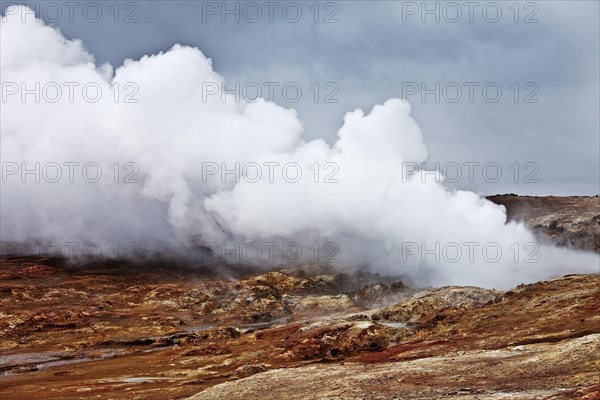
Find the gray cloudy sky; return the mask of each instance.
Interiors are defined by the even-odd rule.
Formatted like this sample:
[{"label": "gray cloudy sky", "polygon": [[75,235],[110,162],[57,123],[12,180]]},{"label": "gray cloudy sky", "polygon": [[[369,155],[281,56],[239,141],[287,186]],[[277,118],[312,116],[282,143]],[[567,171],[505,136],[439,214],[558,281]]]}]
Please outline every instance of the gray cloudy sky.
[{"label": "gray cloudy sky", "polygon": [[[100,63],[108,62],[117,67],[124,60],[162,51],[177,43],[198,47],[213,60],[213,67],[234,87],[235,81],[246,86],[251,97],[257,85],[262,88],[264,97],[269,97],[267,82],[279,82],[272,99],[280,105],[296,108],[305,125],[307,139],[324,136],[331,144],[346,112],[358,107],[367,110],[391,97],[405,97],[412,103],[416,120],[422,128],[430,153],[429,169],[438,162],[449,174],[463,173],[454,186],[488,193],[511,192],[526,194],[596,194],[600,193],[599,54],[599,1],[561,1],[435,2],[387,1],[289,2],[249,2],[153,1],[120,1],[118,16],[113,2],[78,2],[70,19],[68,2],[22,2],[38,9],[44,19],[53,21],[68,38],[81,38]],[[294,81],[302,90],[302,97],[296,102],[286,101],[281,87]],[[495,167],[499,167],[503,176],[494,183]],[[466,162],[474,162],[472,180]],[[484,178],[482,167],[488,162],[490,166]],[[319,98],[315,99],[315,87],[319,87]],[[103,14],[96,18],[98,8]],[[287,93],[293,98],[293,88]]]}]

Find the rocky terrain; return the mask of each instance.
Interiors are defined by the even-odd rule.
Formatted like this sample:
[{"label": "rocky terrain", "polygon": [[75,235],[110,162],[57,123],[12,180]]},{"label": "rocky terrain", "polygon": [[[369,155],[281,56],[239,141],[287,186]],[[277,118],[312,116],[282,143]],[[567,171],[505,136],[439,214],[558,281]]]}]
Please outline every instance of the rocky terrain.
[{"label": "rocky terrain", "polygon": [[[229,267],[207,269],[176,267],[167,263],[99,262],[81,267],[53,257],[0,257],[0,399],[280,399],[600,399],[600,267],[597,275],[572,275],[517,287],[505,292],[472,287],[412,288],[397,279],[364,273],[343,274],[322,266],[283,267],[272,272]],[[553,202],[526,200],[527,208],[510,196],[496,200],[506,206],[510,217],[545,226],[560,218],[568,233],[581,228],[585,239],[564,244],[588,248],[587,225],[574,223],[579,218],[595,218],[599,198],[583,198],[583,209],[576,201],[552,208]],[[597,224],[589,230],[597,235]],[[560,211],[568,204],[572,211]]]},{"label": "rocky terrain", "polygon": [[600,253],[600,197],[583,197],[579,196],[563,197],[550,196],[546,197],[520,196],[510,194],[504,195],[489,196],[488,199],[493,202],[505,206],[509,220],[521,221],[530,227],[537,235],[539,240],[549,241],[559,246],[582,249]]}]

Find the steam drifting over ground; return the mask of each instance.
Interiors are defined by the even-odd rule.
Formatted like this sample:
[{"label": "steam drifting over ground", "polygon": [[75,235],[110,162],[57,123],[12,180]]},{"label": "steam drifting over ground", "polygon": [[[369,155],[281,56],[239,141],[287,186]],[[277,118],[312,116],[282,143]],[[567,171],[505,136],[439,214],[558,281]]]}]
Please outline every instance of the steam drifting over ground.
[{"label": "steam drifting over ground", "polygon": [[[465,284],[505,288],[520,283],[572,272],[598,272],[598,256],[536,244],[533,236],[522,224],[508,223],[503,208],[467,191],[451,192],[434,179],[422,180],[420,174],[408,174],[405,165],[424,162],[429,157],[420,128],[412,117],[410,104],[393,98],[367,112],[357,110],[347,113],[333,147],[321,140],[303,141],[303,127],[295,111],[263,100],[237,102],[233,95],[206,96],[206,84],[224,81],[199,49],[176,45],[167,52],[127,61],[115,70],[109,65],[98,66],[80,41],[66,39],[52,28],[18,13],[4,17],[1,26],[2,123],[1,128],[2,188],[1,240],[19,242],[30,240],[66,242],[133,243],[145,250],[165,250],[191,254],[200,242],[209,248],[236,249],[236,243],[259,243],[248,257],[268,262],[286,261],[280,249],[270,260],[271,248],[283,249],[288,242],[298,243],[302,261],[313,262],[315,244],[320,249],[333,242],[337,264],[344,268],[362,268],[394,275],[407,275],[419,285]],[[233,170],[252,164],[252,179],[239,179],[222,173],[224,169]],[[37,92],[41,98],[36,102],[36,93],[24,94],[23,88]],[[95,162],[93,173],[82,167]],[[57,86],[63,91],[61,97],[55,101]],[[63,175],[54,180],[58,167]]]}]

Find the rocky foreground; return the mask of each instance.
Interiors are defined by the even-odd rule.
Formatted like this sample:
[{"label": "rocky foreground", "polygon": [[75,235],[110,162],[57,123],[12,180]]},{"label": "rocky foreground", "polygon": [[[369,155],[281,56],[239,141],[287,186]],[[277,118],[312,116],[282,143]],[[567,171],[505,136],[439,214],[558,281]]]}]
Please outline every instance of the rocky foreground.
[{"label": "rocky foreground", "polygon": [[[518,287],[505,292],[472,287],[410,288],[395,279],[362,273],[350,275],[315,266],[266,272],[232,268],[204,269],[105,261],[81,268],[58,259],[35,257],[1,257],[0,268],[0,399],[289,399],[600,399],[600,273],[595,275],[572,275]],[[543,211],[541,216],[521,215],[526,221],[545,217],[550,225],[559,211]],[[599,227],[572,223],[563,233],[580,228],[593,235]],[[576,220],[563,213],[566,222]],[[516,211],[508,205],[509,217]]]},{"label": "rocky foreground", "polygon": [[105,398],[118,399],[268,399],[313,398],[376,399],[486,398],[541,399],[600,399],[600,275],[570,276],[515,288],[507,293],[471,287],[448,287],[416,291],[406,288],[400,283],[374,283],[350,290],[347,276],[332,274],[307,276],[297,271],[272,272],[231,279],[203,278],[195,272],[128,266],[97,266],[75,271],[54,259],[3,259],[0,264],[1,399],[44,399]]}]

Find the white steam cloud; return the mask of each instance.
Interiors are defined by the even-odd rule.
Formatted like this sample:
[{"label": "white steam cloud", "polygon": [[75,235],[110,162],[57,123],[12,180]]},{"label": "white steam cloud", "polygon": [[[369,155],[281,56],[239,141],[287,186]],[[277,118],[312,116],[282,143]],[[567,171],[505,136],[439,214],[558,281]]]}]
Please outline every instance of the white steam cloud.
[{"label": "white steam cloud", "polygon": [[[192,251],[199,237],[203,243],[223,244],[234,250],[235,243],[299,243],[303,261],[311,261],[315,254],[307,250],[315,244],[342,267],[409,276],[417,285],[468,284],[499,288],[570,272],[598,272],[598,256],[540,245],[538,251],[522,247],[536,240],[522,224],[507,223],[504,209],[471,192],[449,190],[432,178],[423,183],[419,175],[403,175],[403,164],[424,162],[429,155],[408,103],[394,98],[374,107],[369,113],[357,110],[347,113],[333,147],[321,140],[305,141],[302,137],[303,127],[295,112],[266,101],[236,102],[233,95],[206,96],[206,83],[224,81],[212,68],[211,62],[198,49],[177,45],[163,53],[128,61],[115,70],[109,65],[98,66],[79,40],[66,40],[59,31],[31,18],[21,21],[22,12],[3,17],[0,33],[2,90],[1,140],[2,178],[0,239],[5,242],[31,241],[125,243],[132,241],[146,250]],[[262,177],[249,179],[221,178],[222,165],[231,170],[235,164],[261,166]],[[82,179],[82,166],[92,161],[101,165],[102,177],[94,183]],[[293,184],[282,178],[284,165],[299,165],[302,176]],[[87,84],[101,89],[102,96],[95,103],[82,99],[82,87]],[[22,99],[23,89],[35,91],[36,83],[47,90],[39,103],[31,92]],[[53,184],[44,174],[55,176],[56,162],[62,169],[63,177]],[[45,85],[51,81],[62,88],[62,97],[54,103],[56,85]],[[129,172],[139,183],[124,183]],[[123,101],[126,95],[139,100],[136,104]],[[68,165],[72,165],[73,182],[68,182]],[[24,173],[25,169],[34,170],[37,162],[41,171]],[[287,171],[286,177],[297,175],[295,169]],[[494,253],[498,247],[503,253],[499,259]],[[331,241],[336,247],[323,248]],[[75,101],[70,100],[69,85]]]}]

